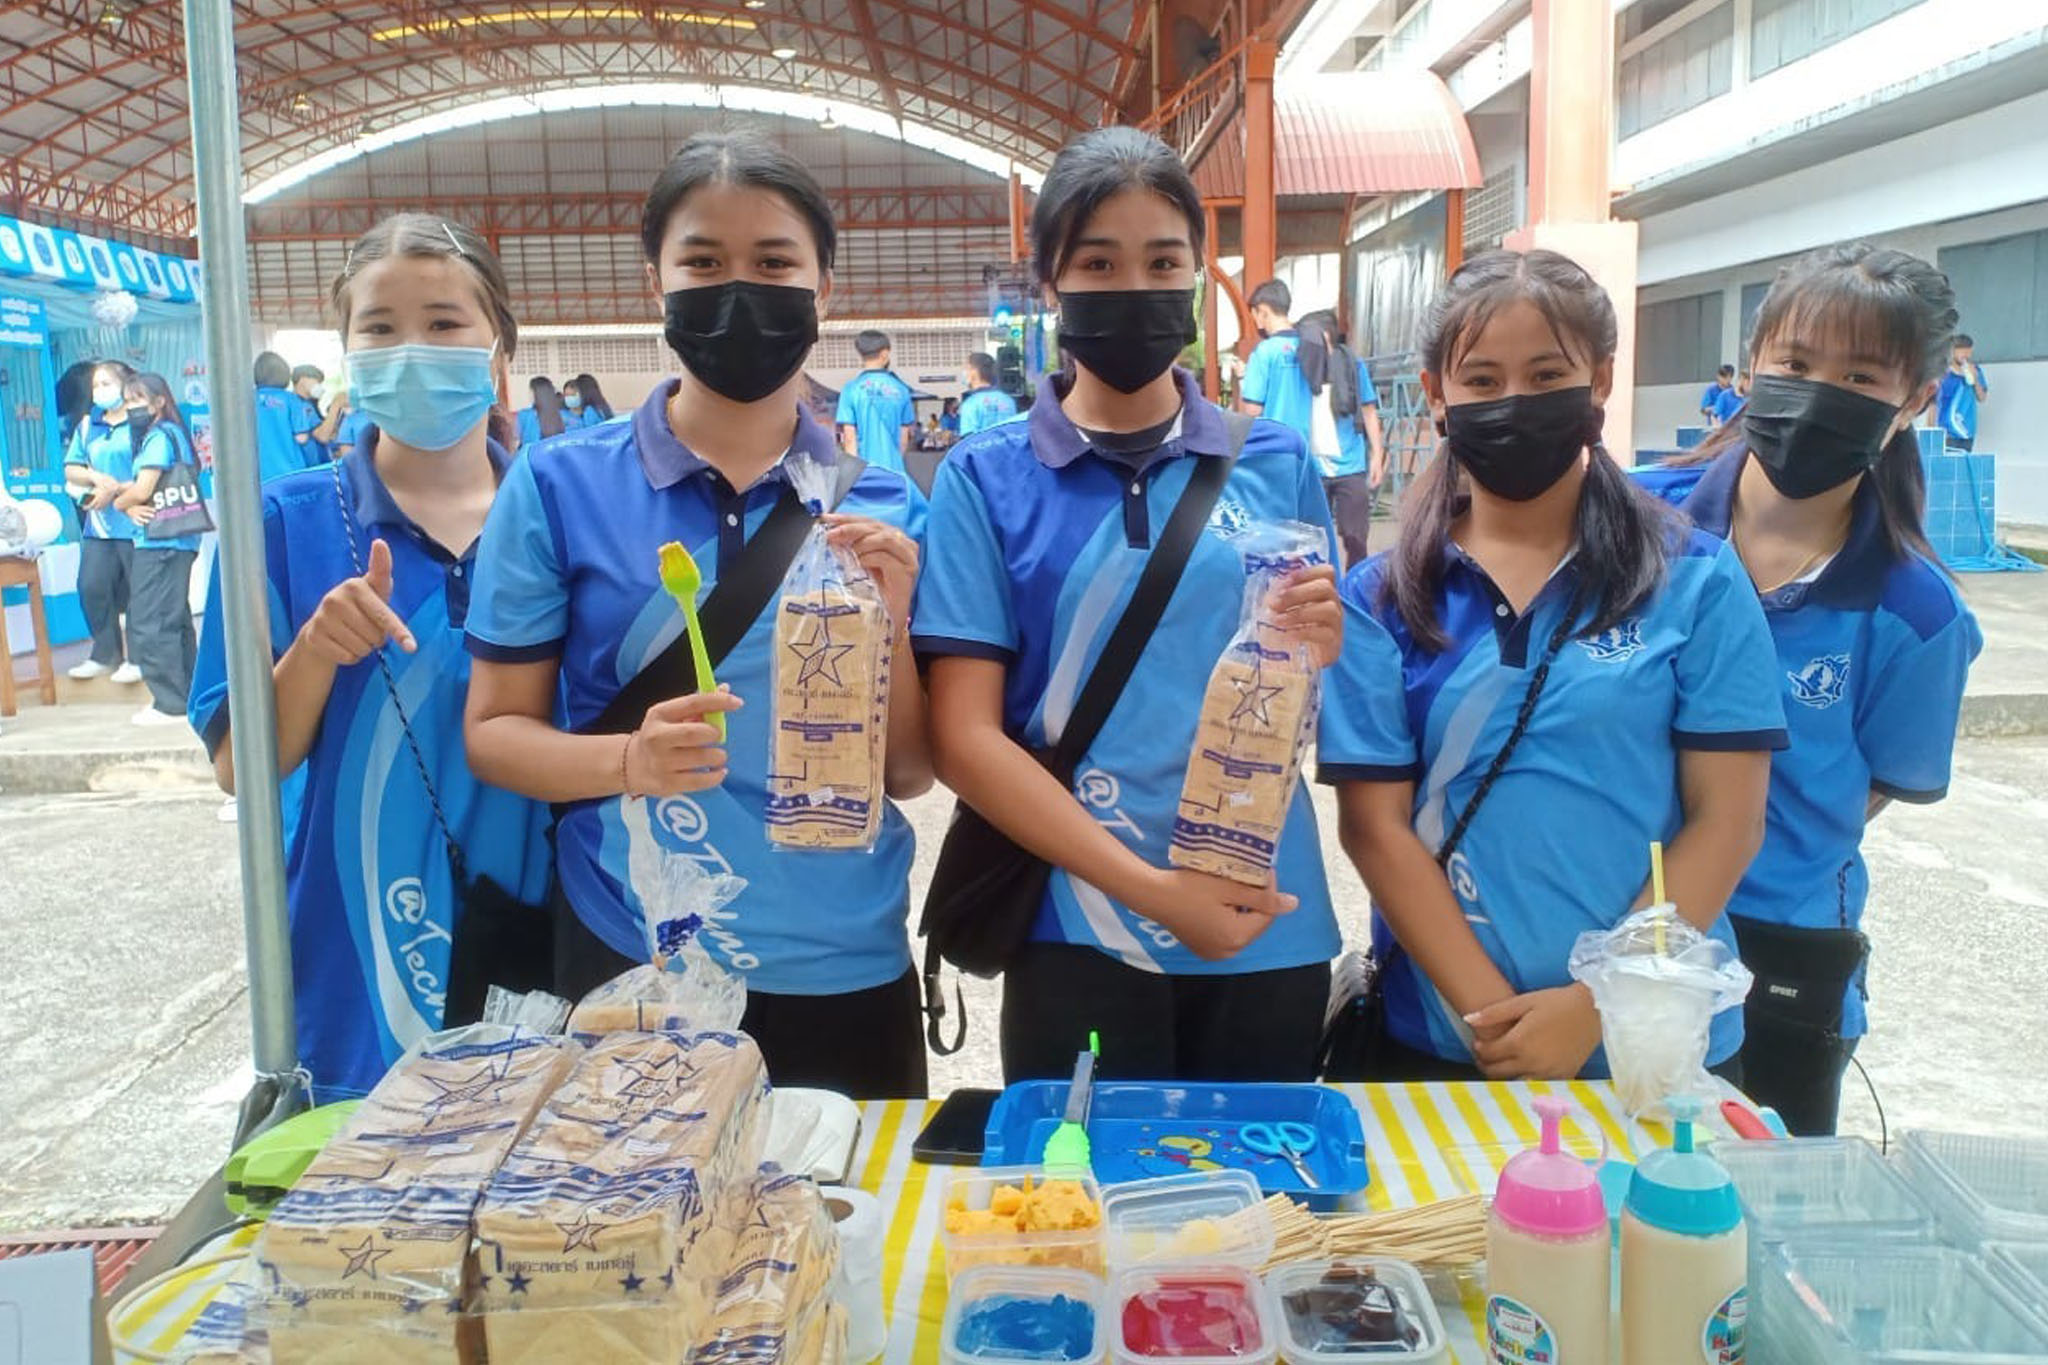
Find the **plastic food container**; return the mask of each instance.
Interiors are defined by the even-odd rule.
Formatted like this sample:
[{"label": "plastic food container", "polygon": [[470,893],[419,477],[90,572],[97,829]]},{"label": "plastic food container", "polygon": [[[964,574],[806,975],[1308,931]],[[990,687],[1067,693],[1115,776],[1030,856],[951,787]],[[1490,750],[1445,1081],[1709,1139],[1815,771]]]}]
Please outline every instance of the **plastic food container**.
[{"label": "plastic food container", "polygon": [[[1307,1262],[1279,1267],[1265,1277],[1281,1333],[1281,1357],[1291,1365],[1349,1365],[1353,1362],[1440,1362],[1446,1359],[1447,1336],[1427,1286],[1417,1269],[1407,1262],[1392,1258],[1358,1257],[1333,1261]],[[1360,1340],[1333,1343],[1313,1304],[1304,1302],[1302,1296],[1334,1289],[1338,1301],[1328,1306],[1349,1312],[1343,1280],[1346,1271],[1365,1271],[1384,1290],[1404,1339],[1391,1341]],[[1358,1296],[1368,1313],[1377,1314],[1379,1303],[1366,1301]]]},{"label": "plastic food container", "polygon": [[[985,1265],[965,1270],[951,1285],[943,1328],[941,1354],[945,1365],[1009,1365],[1013,1362],[1050,1362],[1054,1365],[1097,1365],[1107,1359],[1111,1332],[1104,1282],[1085,1271],[1044,1267]],[[1087,1332],[1060,1333],[1050,1319],[1074,1312],[1073,1305],[1085,1305],[1091,1321]],[[1009,1330],[989,1332],[986,1317],[978,1324],[978,1315],[1005,1312],[1027,1315],[1024,1324],[1012,1316]],[[1034,1341],[1031,1326],[1037,1325],[1044,1334]],[[1035,1308],[1041,1316],[1035,1325],[1028,1321]],[[963,1324],[973,1339],[962,1340]]]},{"label": "plastic food container", "polygon": [[1155,1365],[1163,1360],[1181,1365],[1270,1365],[1278,1359],[1280,1332],[1269,1295],[1256,1272],[1248,1267],[1225,1265],[1125,1269],[1114,1278],[1111,1297],[1116,1316],[1112,1357],[1120,1365]]},{"label": "plastic food container", "polygon": [[1965,1245],[1991,1241],[2048,1242],[2048,1140],[1915,1131],[1906,1134],[1901,1145],[1909,1178],[1935,1208],[1952,1235]]},{"label": "plastic food container", "polygon": [[1753,1286],[1765,1280],[1765,1250],[1770,1244],[1792,1240],[1808,1243],[1829,1241],[1933,1243],[1939,1237],[1933,1209],[1884,1159],[1870,1142],[1853,1137],[1716,1143],[1712,1151],[1735,1182],[1749,1228],[1749,1279]]},{"label": "plastic food container", "polygon": [[985,1265],[1015,1265],[1069,1268],[1104,1276],[1107,1267],[1104,1252],[1104,1208],[1102,1192],[1093,1179],[1063,1174],[1049,1178],[1042,1167],[1010,1167],[1002,1168],[959,1168],[949,1176],[945,1210],[986,1211],[1004,1187],[1035,1190],[1045,1186],[1076,1186],[1094,1214],[1094,1226],[1053,1228],[1037,1231],[956,1232],[942,1223],[941,1237],[949,1281],[971,1267]]},{"label": "plastic food container", "polygon": [[2036,1311],[2048,1313],[2048,1244],[1994,1244],[1987,1245],[1985,1252],[1987,1262],[1995,1272],[2000,1274],[2025,1303],[2042,1306]]},{"label": "plastic food container", "polygon": [[1275,1236],[1256,1181],[1245,1171],[1164,1177],[1115,1187],[1107,1195],[1104,1218],[1111,1267],[1112,1358],[1122,1365],[1152,1365],[1163,1360],[1182,1365],[1270,1365],[1278,1358],[1280,1330],[1271,1297],[1258,1272],[1272,1254]]},{"label": "plastic food container", "polygon": [[1978,1365],[2048,1365],[2048,1327],[1992,1276],[1979,1259],[1947,1247],[1864,1243],[1809,1247],[1795,1243],[1771,1248],[1750,1338],[1754,1365]]}]

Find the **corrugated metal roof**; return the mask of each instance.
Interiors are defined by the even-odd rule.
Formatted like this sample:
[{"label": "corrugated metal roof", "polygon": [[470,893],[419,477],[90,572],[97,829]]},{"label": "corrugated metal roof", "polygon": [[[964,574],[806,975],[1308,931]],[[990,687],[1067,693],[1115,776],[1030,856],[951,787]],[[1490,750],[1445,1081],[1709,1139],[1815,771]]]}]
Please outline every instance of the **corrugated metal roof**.
[{"label": "corrugated metal roof", "polygon": [[79,1248],[89,1249],[94,1253],[98,1287],[102,1294],[110,1292],[121,1280],[130,1266],[154,1241],[162,1229],[155,1226],[52,1231],[39,1233],[0,1235],[0,1259],[4,1259]]},{"label": "corrugated metal roof", "polygon": [[[1321,74],[1289,85],[1275,94],[1275,186],[1280,197],[1390,193],[1477,187],[1483,183],[1479,159],[1461,107],[1434,73],[1360,73]],[[1229,121],[1195,169],[1195,181],[1205,197],[1226,198],[1244,194],[1243,123],[1241,114]]]}]

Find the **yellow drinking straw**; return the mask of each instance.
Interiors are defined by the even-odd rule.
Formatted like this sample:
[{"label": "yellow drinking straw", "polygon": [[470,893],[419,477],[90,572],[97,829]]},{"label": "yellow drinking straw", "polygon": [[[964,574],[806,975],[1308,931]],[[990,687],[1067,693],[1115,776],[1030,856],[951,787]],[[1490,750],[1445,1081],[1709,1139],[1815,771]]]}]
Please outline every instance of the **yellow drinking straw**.
[{"label": "yellow drinking straw", "polygon": [[[1653,900],[1658,906],[1665,904],[1664,850],[1661,841],[1653,841],[1650,848]],[[1655,943],[1657,951],[1660,955],[1667,952],[1664,918],[1660,915],[1654,926]]]}]

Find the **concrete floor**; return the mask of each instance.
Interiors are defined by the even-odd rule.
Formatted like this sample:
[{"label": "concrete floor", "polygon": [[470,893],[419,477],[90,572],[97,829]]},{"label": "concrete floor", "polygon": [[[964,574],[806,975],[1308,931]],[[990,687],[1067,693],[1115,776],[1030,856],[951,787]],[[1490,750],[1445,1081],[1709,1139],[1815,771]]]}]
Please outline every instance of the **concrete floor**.
[{"label": "concrete floor", "polygon": [[[11,930],[14,990],[0,1002],[0,1231],[160,1219],[223,1158],[236,1104],[248,1080],[246,995],[233,827],[216,822],[219,797],[189,769],[174,765],[155,775],[146,791],[0,796],[0,910]],[[1873,982],[1876,1029],[1864,1053],[1891,1124],[2037,1133],[2034,1098],[2048,1093],[2048,998],[2039,981],[2048,934],[2048,739],[1965,740],[1951,799],[1942,806],[1887,811],[1869,838],[1877,888],[1869,925],[1878,945]],[[969,981],[970,1045],[958,1057],[934,1060],[934,1089],[996,1084],[997,983]],[[949,802],[936,796],[914,808],[923,848],[915,881],[920,896]],[[1349,936],[1363,935],[1365,899],[1349,869],[1332,868]],[[1846,1123],[1876,1136],[1876,1116],[1867,1097],[1852,1091]]]}]

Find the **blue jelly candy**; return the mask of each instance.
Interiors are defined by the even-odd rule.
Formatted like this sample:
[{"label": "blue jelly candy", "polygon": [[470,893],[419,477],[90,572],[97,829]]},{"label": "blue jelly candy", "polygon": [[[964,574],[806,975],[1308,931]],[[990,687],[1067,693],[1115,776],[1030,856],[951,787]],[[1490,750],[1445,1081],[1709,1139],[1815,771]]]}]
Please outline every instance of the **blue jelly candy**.
[{"label": "blue jelly candy", "polygon": [[992,1294],[975,1301],[961,1314],[953,1346],[961,1355],[1025,1361],[1074,1362],[1089,1360],[1094,1352],[1095,1310],[1090,1303],[1061,1294],[1049,1298],[1014,1294]]}]

